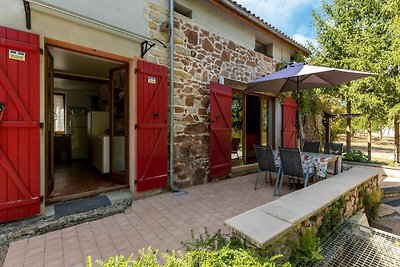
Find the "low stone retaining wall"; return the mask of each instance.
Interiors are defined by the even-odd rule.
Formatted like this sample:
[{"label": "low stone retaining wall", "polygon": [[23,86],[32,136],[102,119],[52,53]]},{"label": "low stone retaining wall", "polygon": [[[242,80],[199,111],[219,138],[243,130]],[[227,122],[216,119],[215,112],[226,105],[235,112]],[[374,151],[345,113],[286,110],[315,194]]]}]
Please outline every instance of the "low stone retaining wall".
[{"label": "low stone retaining wall", "polygon": [[327,213],[332,205],[341,198],[344,201],[343,218],[348,218],[358,211],[363,211],[363,206],[360,197],[360,190],[365,189],[369,191],[379,190],[379,171],[369,168],[355,168],[314,184],[306,188],[294,192],[284,196],[276,200],[226,220],[225,223],[234,233],[253,245],[260,248],[264,248],[272,254],[284,254],[286,259],[291,256],[291,250],[287,244],[291,241],[296,241],[300,235],[304,235],[308,227],[313,226],[318,231],[322,224]]}]

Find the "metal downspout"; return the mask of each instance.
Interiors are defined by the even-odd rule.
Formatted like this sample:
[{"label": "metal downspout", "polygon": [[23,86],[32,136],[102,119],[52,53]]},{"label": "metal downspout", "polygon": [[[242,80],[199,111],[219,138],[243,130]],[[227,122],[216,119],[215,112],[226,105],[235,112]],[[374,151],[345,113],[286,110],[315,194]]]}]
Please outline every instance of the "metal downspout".
[{"label": "metal downspout", "polygon": [[174,74],[174,0],[170,0],[169,4],[170,10],[170,15],[169,13],[170,19],[170,67],[169,65],[170,71],[170,86],[169,99],[170,101],[169,105],[169,109],[170,114],[169,123],[170,128],[169,131],[169,145],[170,143],[169,150],[169,183],[170,187],[173,192],[180,192],[181,190],[175,187],[174,182],[174,131]]}]

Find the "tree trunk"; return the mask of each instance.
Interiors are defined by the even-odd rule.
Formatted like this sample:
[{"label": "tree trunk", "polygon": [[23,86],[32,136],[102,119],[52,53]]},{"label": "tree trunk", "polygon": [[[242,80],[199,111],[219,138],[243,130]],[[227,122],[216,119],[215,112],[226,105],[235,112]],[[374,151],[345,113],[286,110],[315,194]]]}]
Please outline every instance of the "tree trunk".
[{"label": "tree trunk", "polygon": [[351,102],[348,98],[347,100],[347,119],[346,136],[346,148],[347,150],[351,150]]},{"label": "tree trunk", "polygon": [[395,161],[396,163],[400,163],[400,116],[398,115],[396,115],[394,121],[395,139]]},{"label": "tree trunk", "polygon": [[325,142],[328,143],[331,141],[331,137],[330,124],[330,120],[329,115],[325,113],[324,116],[323,120],[323,124],[325,127]]},{"label": "tree trunk", "polygon": [[372,130],[371,121],[368,121],[368,160],[371,161],[371,152],[372,148],[371,150],[372,144]]}]

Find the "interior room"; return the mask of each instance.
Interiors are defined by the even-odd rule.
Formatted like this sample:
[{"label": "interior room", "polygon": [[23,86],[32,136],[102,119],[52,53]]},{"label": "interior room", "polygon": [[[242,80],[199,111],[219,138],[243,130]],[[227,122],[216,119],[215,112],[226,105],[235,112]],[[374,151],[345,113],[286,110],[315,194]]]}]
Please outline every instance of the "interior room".
[{"label": "interior room", "polygon": [[53,46],[46,46],[47,70],[47,110],[48,124],[46,138],[47,148],[46,203],[51,203],[89,196],[126,187],[128,186],[125,165],[126,158],[125,147],[126,143],[125,136],[128,112],[127,91],[127,78],[128,68],[125,63],[97,57]]},{"label": "interior room", "polygon": [[254,148],[254,145],[272,145],[272,132],[273,128],[272,113],[272,107],[273,100],[271,97],[256,95],[245,95],[239,91],[234,90],[232,96],[232,135],[231,158],[232,166],[238,166],[256,163],[257,161]]}]

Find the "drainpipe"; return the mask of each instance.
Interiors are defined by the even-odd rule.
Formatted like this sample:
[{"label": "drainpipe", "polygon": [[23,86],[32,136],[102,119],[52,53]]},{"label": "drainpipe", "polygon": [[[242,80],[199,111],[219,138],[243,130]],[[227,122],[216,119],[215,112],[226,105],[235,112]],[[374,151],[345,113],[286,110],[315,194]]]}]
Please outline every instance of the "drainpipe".
[{"label": "drainpipe", "polygon": [[169,1],[170,12],[169,16],[170,16],[170,70],[170,84],[169,101],[170,99],[169,107],[170,111],[169,126],[170,126],[169,133],[169,145],[170,143],[169,152],[169,183],[170,187],[173,192],[180,192],[181,190],[175,187],[174,182],[174,124],[174,0]]}]

